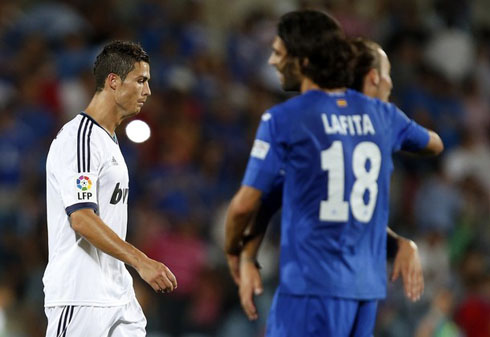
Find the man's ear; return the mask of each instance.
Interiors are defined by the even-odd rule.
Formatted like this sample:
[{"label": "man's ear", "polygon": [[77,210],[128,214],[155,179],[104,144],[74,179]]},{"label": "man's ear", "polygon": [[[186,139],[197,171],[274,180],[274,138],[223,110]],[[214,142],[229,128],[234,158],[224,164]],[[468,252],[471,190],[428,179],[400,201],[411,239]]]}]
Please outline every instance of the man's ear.
[{"label": "man's ear", "polygon": [[380,74],[378,70],[374,68],[368,72],[367,77],[369,81],[369,83],[376,87],[379,86],[380,82]]},{"label": "man's ear", "polygon": [[120,77],[117,75],[113,73],[111,73],[107,76],[106,81],[106,85],[113,90],[115,90],[117,87],[120,81]]}]

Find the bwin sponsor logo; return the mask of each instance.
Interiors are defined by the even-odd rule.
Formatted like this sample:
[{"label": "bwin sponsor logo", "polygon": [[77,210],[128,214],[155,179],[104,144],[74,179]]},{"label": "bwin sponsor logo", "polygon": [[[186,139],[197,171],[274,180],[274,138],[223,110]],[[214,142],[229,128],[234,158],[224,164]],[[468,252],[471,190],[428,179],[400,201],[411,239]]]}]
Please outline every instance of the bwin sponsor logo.
[{"label": "bwin sponsor logo", "polygon": [[114,190],[111,198],[110,203],[114,205],[118,204],[121,200],[121,198],[123,203],[127,203],[127,199],[129,190],[129,188],[120,188],[120,183],[117,183]]}]

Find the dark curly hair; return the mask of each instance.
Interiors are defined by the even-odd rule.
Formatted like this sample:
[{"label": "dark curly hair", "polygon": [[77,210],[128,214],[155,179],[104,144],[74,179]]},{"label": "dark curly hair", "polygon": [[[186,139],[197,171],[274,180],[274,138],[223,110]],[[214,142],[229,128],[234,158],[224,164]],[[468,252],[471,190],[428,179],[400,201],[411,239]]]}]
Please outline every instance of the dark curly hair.
[{"label": "dark curly hair", "polygon": [[368,72],[372,69],[376,69],[380,71],[381,63],[378,51],[379,48],[381,48],[378,44],[373,41],[358,37],[351,40],[351,44],[353,45],[355,52],[355,59],[353,71],[354,76],[351,88],[360,92],[362,92],[364,83],[364,79]]},{"label": "dark curly hair", "polygon": [[105,46],[101,53],[97,57],[95,62],[93,71],[95,76],[96,84],[96,91],[99,92],[104,88],[105,80],[110,73],[113,73],[117,75],[124,81],[128,73],[134,69],[134,64],[141,61],[149,63],[149,57],[139,44],[129,41],[123,41],[117,40],[111,42]]},{"label": "dark curly hair", "polygon": [[327,89],[339,88],[349,86],[352,81],[353,51],[352,45],[345,38],[338,22],[330,16],[322,12],[311,10],[301,10],[288,13],[281,17],[278,27],[278,35],[284,43],[288,56],[296,57],[300,60],[301,72],[321,87]]}]

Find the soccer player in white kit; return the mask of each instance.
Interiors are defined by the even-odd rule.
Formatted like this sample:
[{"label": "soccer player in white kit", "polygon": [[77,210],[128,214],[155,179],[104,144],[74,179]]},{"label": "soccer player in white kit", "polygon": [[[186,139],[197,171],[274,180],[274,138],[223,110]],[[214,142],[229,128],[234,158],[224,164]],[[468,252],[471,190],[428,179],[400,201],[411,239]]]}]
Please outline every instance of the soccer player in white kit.
[{"label": "soccer player in white kit", "polygon": [[49,260],[43,279],[45,296],[45,310],[48,320],[46,337],[130,337],[145,336],[146,319],[135,296],[131,277],[124,264],[131,265],[156,292],[171,292],[178,286],[175,277],[164,264],[149,258],[139,250],[125,241],[127,229],[127,208],[129,188],[128,171],[114,132],[123,119],[137,115],[151,92],[148,83],[150,76],[149,56],[138,44],[122,41],[114,41],[107,45],[97,57],[94,67],[96,91],[88,107],[63,127],[51,144],[46,163],[47,181],[47,213]]}]

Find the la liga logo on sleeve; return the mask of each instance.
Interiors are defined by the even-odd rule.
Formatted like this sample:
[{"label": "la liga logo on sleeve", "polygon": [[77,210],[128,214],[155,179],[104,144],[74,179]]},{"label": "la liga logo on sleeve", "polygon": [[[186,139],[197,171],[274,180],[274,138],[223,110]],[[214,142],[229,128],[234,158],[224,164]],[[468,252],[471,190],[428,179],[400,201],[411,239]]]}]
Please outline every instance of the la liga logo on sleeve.
[{"label": "la liga logo on sleeve", "polygon": [[89,191],[92,187],[92,182],[89,177],[81,175],[81,176],[76,179],[76,183],[77,187],[80,191],[78,193],[78,200],[89,200],[92,196],[93,194]]},{"label": "la liga logo on sleeve", "polygon": [[85,191],[90,190],[92,186],[92,182],[89,177],[81,175],[76,181],[77,186],[79,190]]}]

